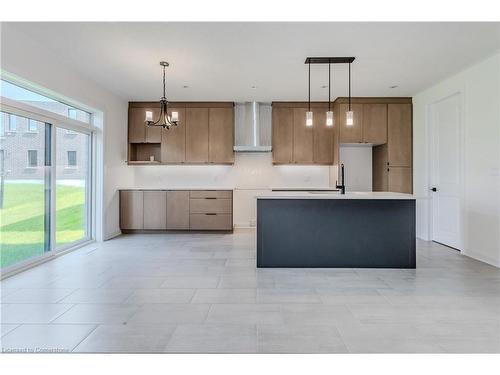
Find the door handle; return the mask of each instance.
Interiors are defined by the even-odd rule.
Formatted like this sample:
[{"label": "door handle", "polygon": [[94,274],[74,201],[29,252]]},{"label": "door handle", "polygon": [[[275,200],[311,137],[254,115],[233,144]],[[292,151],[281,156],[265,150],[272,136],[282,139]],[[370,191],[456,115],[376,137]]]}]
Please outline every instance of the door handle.
[{"label": "door handle", "polygon": [[437,192],[437,188],[435,187],[434,187],[430,189],[431,191],[436,192]]}]

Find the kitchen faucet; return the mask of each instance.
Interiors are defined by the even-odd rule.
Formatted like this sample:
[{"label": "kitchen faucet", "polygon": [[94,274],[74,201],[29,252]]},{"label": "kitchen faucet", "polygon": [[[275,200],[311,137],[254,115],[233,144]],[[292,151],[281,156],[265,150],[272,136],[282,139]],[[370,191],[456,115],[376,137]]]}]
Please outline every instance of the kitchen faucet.
[{"label": "kitchen faucet", "polygon": [[341,185],[338,185],[338,181],[337,180],[336,187],[338,189],[340,189],[340,193],[344,195],[345,195],[345,188],[344,171],[344,165],[342,162],[341,167]]}]

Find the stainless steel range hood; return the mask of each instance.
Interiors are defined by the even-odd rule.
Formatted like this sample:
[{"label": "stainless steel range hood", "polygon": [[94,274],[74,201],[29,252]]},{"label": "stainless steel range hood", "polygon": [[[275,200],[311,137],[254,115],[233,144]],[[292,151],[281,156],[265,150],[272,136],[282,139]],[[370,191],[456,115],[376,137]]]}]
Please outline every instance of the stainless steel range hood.
[{"label": "stainless steel range hood", "polygon": [[248,102],[235,103],[235,140],[234,151],[239,152],[268,152],[272,150],[271,143],[271,128],[272,108],[270,103]]}]

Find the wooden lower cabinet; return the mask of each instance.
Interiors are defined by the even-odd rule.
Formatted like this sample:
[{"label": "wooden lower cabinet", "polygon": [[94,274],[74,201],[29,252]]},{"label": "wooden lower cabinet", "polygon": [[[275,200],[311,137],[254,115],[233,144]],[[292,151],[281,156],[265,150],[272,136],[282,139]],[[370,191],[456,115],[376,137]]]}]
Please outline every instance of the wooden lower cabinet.
[{"label": "wooden lower cabinet", "polygon": [[121,190],[120,195],[120,228],[125,231],[144,230],[220,230],[229,231],[233,229],[233,202],[231,190],[198,190],[194,191],[184,190],[175,191],[157,190]]},{"label": "wooden lower cabinet", "polygon": [[172,230],[189,230],[189,191],[168,191],[167,194],[167,229]]},{"label": "wooden lower cabinet", "polygon": [[225,190],[227,191],[191,191],[190,196],[190,230],[232,230],[232,207],[233,203],[232,196],[232,191]]},{"label": "wooden lower cabinet", "polygon": [[206,213],[204,214],[190,214],[190,230],[232,230],[232,214],[224,214]]},{"label": "wooden lower cabinet", "polygon": [[124,191],[120,191],[120,225],[121,229],[128,230],[140,230],[144,229],[144,222],[143,218],[144,206],[143,207],[144,202],[143,198],[144,194],[143,191],[137,191],[128,190]]},{"label": "wooden lower cabinet", "polygon": [[143,194],[144,203],[143,201],[144,214],[143,212],[144,222],[143,229],[148,230],[162,230],[167,229],[167,191],[144,191]]}]

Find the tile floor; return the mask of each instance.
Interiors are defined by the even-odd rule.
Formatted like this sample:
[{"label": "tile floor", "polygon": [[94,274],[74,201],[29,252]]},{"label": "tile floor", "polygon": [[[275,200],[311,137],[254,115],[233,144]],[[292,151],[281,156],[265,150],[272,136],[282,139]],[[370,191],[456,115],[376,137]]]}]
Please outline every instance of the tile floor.
[{"label": "tile floor", "polygon": [[1,286],[1,346],[3,351],[110,352],[239,353],[397,353],[500,352],[500,270],[469,258],[442,245],[418,241],[417,270],[365,269],[255,269],[255,231],[239,230],[232,234],[148,234],[126,235],[104,243],[89,246],[2,281]]}]

